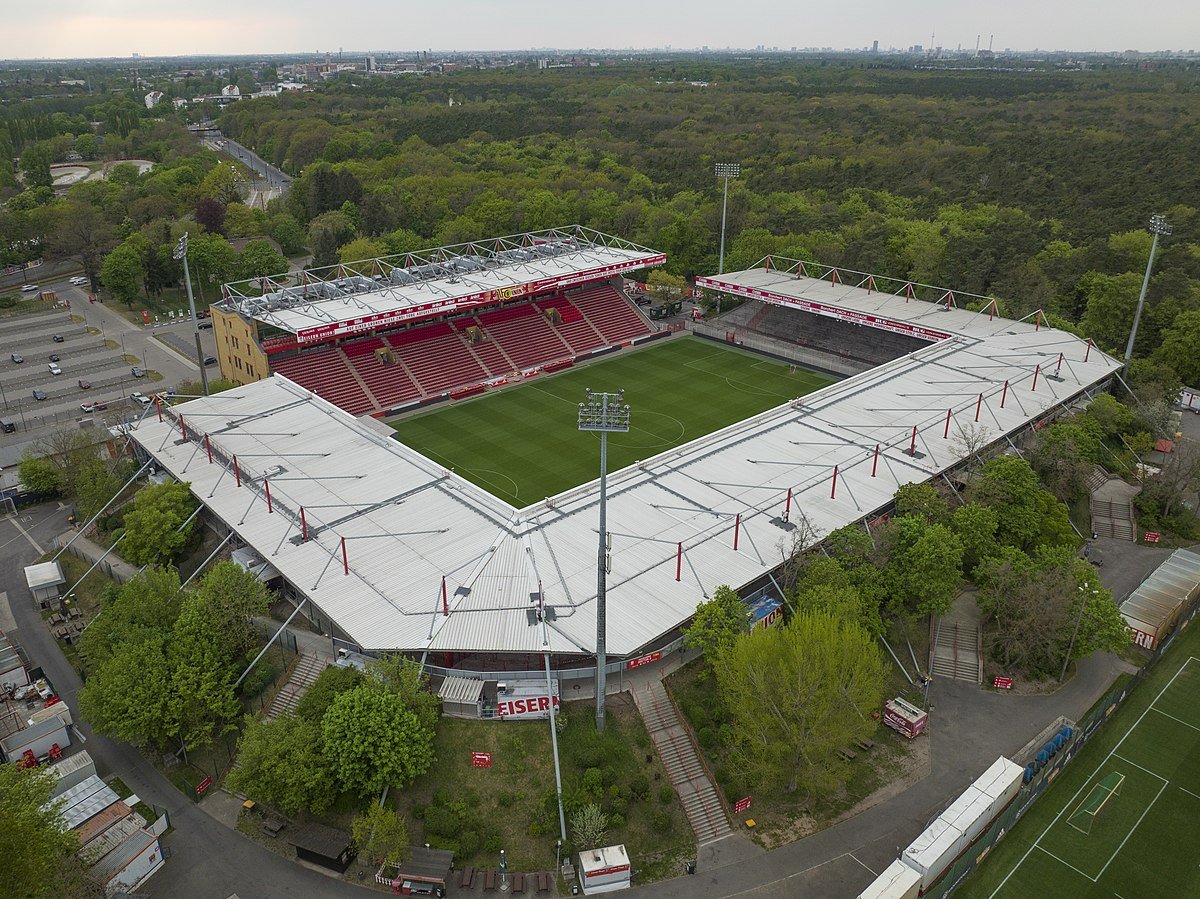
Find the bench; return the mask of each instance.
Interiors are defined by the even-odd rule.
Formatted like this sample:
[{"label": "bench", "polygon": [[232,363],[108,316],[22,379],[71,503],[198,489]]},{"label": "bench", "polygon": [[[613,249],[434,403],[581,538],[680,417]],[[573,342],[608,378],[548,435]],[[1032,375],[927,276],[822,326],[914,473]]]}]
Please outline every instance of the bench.
[{"label": "bench", "polygon": [[493,891],[496,889],[497,873],[495,869],[488,869],[485,871],[484,882],[484,891]]},{"label": "bench", "polygon": [[286,826],[286,822],[277,818],[265,818],[260,824],[261,830],[266,834],[273,837],[277,836],[282,829]]},{"label": "bench", "polygon": [[840,747],[837,751],[839,755],[848,761],[853,761],[856,757],[857,754],[853,751],[846,747]]},{"label": "bench", "polygon": [[523,893],[525,888],[525,876],[522,872],[513,874],[511,879],[512,891],[515,894]]},{"label": "bench", "polygon": [[856,745],[863,751],[869,751],[876,745],[874,741],[869,739],[860,739],[856,741]]},{"label": "bench", "polygon": [[551,879],[549,874],[545,872],[537,872],[536,876],[537,880],[537,892],[548,892],[551,888]]},{"label": "bench", "polygon": [[475,873],[475,869],[472,867],[467,867],[460,872],[458,884],[460,888],[470,889],[473,885]]}]

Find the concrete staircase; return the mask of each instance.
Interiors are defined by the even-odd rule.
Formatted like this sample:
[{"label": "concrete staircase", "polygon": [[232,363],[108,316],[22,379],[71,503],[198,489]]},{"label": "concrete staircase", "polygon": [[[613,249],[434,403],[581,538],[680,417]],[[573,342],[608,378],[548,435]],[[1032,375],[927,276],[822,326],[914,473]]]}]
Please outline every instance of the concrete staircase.
[{"label": "concrete staircase", "polygon": [[1101,500],[1093,497],[1091,501],[1092,522],[1093,532],[1099,536],[1131,541],[1135,540],[1136,531],[1134,510],[1131,502]]},{"label": "concrete staircase", "polygon": [[329,664],[327,659],[302,652],[290,678],[279,691],[264,717],[269,721],[282,714],[295,712],[300,699],[309,687]]},{"label": "concrete staircase", "polygon": [[929,673],[934,676],[965,680],[978,684],[982,683],[983,666],[982,653],[982,633],[979,613],[972,594],[959,597],[948,614],[931,622]]},{"label": "concrete staircase", "polygon": [[656,680],[649,683],[646,688],[634,691],[633,696],[673,786],[680,798],[689,821],[701,846],[721,840],[733,834],[720,799],[702,764],[689,733],[680,721],[663,685]]}]

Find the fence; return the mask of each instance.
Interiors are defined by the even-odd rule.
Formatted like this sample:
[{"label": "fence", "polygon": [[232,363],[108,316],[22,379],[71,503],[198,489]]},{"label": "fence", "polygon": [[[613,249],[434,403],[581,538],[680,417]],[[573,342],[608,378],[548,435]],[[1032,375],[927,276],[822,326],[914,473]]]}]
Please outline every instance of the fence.
[{"label": "fence", "polygon": [[[1075,727],[1072,742],[1057,753],[1053,761],[1040,771],[1031,782],[1023,787],[1016,798],[964,855],[959,857],[939,880],[925,895],[939,899],[950,896],[987,856],[994,845],[1006,835],[1100,728],[1141,684],[1158,663],[1180,633],[1200,611],[1199,600],[1185,614],[1170,635],[1131,679],[1112,688]],[[1026,749],[1036,752],[1041,744],[1031,743]],[[1018,763],[1026,764],[1030,759],[1017,758]]]},{"label": "fence", "polygon": [[[65,536],[61,535],[54,538],[54,544],[56,548],[63,548],[65,552],[90,565],[96,562],[96,558],[88,554],[80,548],[78,541],[67,546],[63,546]],[[109,578],[119,584],[123,584],[128,578],[111,564],[108,559],[104,559],[96,566],[96,571],[104,573]]]}]

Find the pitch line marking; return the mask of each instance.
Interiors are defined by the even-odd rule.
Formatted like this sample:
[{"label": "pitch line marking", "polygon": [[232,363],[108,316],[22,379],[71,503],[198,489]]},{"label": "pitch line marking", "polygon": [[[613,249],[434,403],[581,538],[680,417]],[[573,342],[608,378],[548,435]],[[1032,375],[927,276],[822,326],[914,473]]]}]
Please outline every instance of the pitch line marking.
[{"label": "pitch line marking", "polygon": [[1200,799],[1200,795],[1197,794],[1181,786],[1179,788],[1180,790],[1197,799]]},{"label": "pitch line marking", "polygon": [[849,857],[855,861],[863,867],[873,875],[877,877],[880,875],[875,871],[864,863],[852,852],[848,853]]},{"label": "pitch line marking", "polygon": [[1155,698],[1113,748],[1084,782],[1069,801],[1061,807],[1059,811],[1021,858],[990,895],[988,899],[993,899],[1001,890],[1016,871],[1021,867],[1049,830],[1056,824],[1068,807],[1071,807],[1099,771],[1117,751],[1128,736],[1138,727],[1155,703],[1173,684],[1176,679],[1196,657],[1192,656],[1184,662]]},{"label": "pitch line marking", "polygon": [[1058,862],[1091,881],[1096,882],[1097,878],[1087,874],[1078,868],[1065,861],[1055,854],[1041,846],[1037,846],[1038,849]]},{"label": "pitch line marking", "polygon": [[1150,770],[1122,756],[1113,753],[1111,757],[1120,760],[1137,768],[1163,782],[1169,782],[1167,778],[1165,778]]},{"label": "pitch line marking", "polygon": [[1199,727],[1176,717],[1159,709],[1155,708],[1153,710],[1159,714],[1164,716],[1194,730],[1200,731],[1200,727]]},{"label": "pitch line marking", "polygon": [[1165,780],[1153,800],[1149,803],[1133,826],[1102,868],[1098,875],[1093,879],[1096,883],[1103,874],[1112,861],[1120,852],[1129,839],[1169,784]]}]

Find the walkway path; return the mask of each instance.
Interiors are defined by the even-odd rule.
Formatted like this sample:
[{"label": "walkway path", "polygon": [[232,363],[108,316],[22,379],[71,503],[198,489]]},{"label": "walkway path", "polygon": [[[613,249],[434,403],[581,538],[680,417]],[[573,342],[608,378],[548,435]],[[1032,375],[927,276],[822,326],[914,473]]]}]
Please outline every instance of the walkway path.
[{"label": "walkway path", "polygon": [[981,617],[973,589],[959,594],[949,613],[933,622],[929,666],[929,673],[936,677],[948,677],[978,684],[982,682],[981,631]]}]

